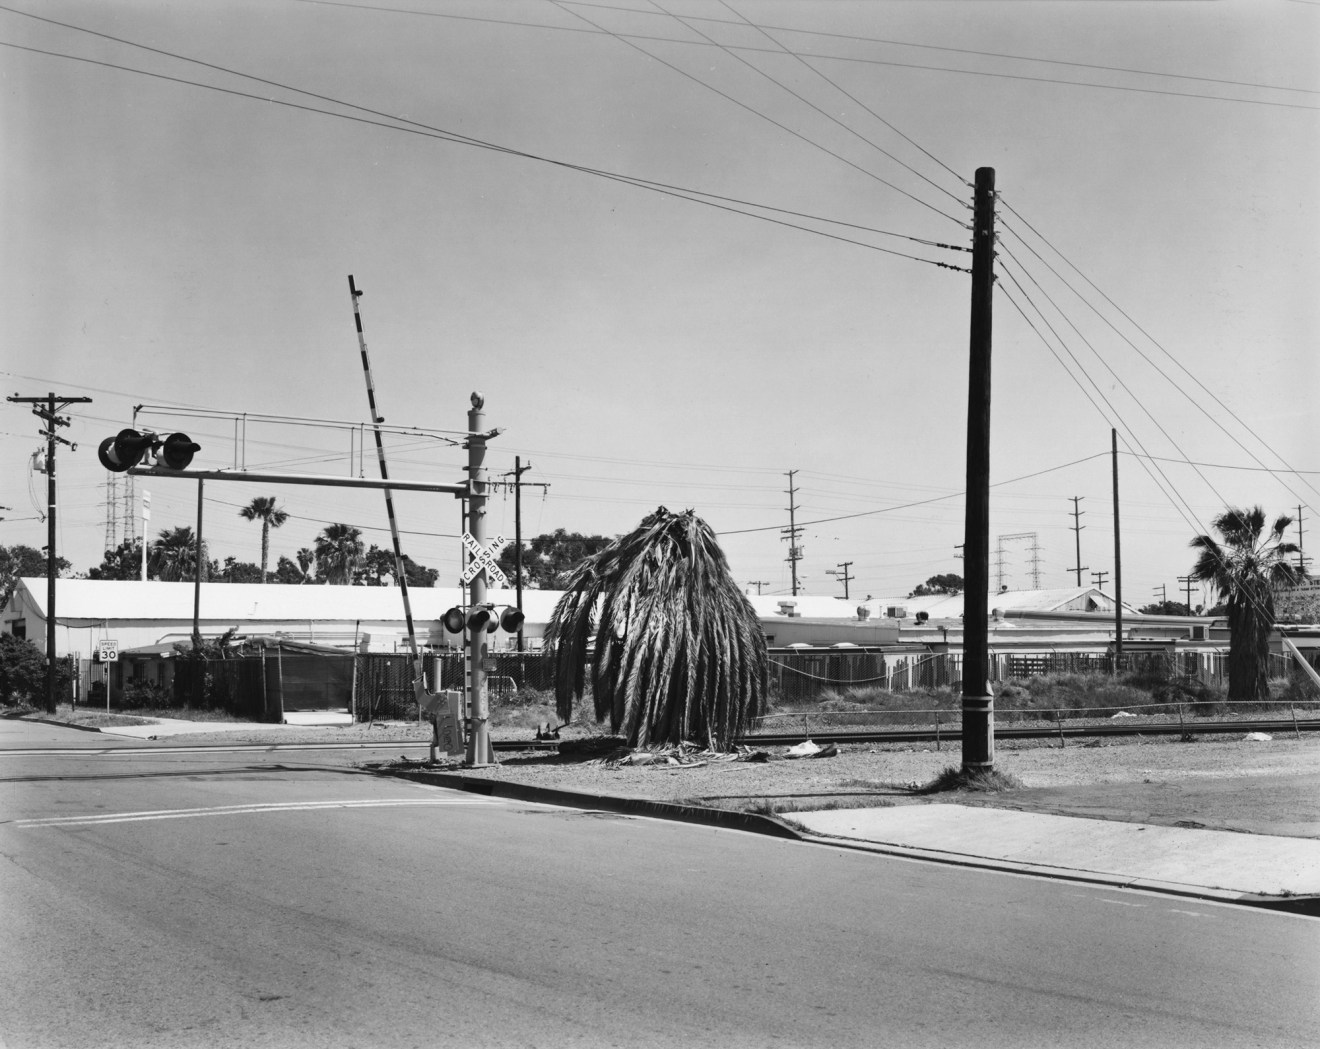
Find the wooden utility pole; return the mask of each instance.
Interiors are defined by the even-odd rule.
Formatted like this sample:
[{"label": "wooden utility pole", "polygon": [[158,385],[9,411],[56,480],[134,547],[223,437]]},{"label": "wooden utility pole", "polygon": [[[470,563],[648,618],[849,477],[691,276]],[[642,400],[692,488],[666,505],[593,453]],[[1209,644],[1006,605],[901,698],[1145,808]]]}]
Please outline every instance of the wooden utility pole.
[{"label": "wooden utility pole", "polygon": [[1121,546],[1120,513],[1117,434],[1116,428],[1111,428],[1111,446],[1113,489],[1115,605],[1115,673],[1119,672],[1123,649]]},{"label": "wooden utility pole", "polygon": [[995,169],[979,168],[975,180],[969,362],[964,555],[965,562],[963,679],[962,684],[962,767],[964,772],[987,772],[994,769],[993,700],[988,671],[989,504],[992,313],[994,273],[994,243]]},{"label": "wooden utility pole", "polygon": [[[532,464],[522,465],[520,456],[515,456],[515,467],[513,471],[507,472],[504,476],[512,475],[514,479],[511,483],[514,489],[515,499],[515,546],[514,550],[516,606],[521,613],[523,606],[522,557],[521,506],[521,488],[524,484],[521,480],[521,475],[532,468]],[[524,630],[521,621],[517,630],[517,651],[522,652],[524,648]],[[544,489],[548,489],[549,484],[539,484]]]},{"label": "wooden utility pole", "polygon": [[836,576],[842,582],[844,589],[844,599],[849,600],[849,583],[854,577],[847,571],[854,562],[844,562],[836,565],[836,569],[840,569],[843,571],[830,570],[826,570],[826,574]]},{"label": "wooden utility pole", "polygon": [[1185,595],[1185,603],[1187,607],[1189,616],[1194,614],[1191,604],[1191,597],[1194,581],[1193,576],[1177,576],[1178,583],[1182,584],[1183,591]]},{"label": "wooden utility pole", "polygon": [[802,555],[801,548],[796,544],[802,529],[795,524],[795,495],[797,490],[793,485],[793,480],[796,470],[790,470],[786,473],[790,486],[787,492],[789,496],[789,503],[790,525],[788,529],[781,529],[789,543],[789,554],[787,559],[790,563],[791,573],[791,590],[792,596],[796,597],[798,593],[798,581],[796,564]]},{"label": "wooden utility pole", "polygon": [[1082,572],[1089,569],[1089,566],[1081,566],[1080,561],[1080,531],[1085,527],[1080,525],[1080,517],[1082,513],[1079,507],[1079,503],[1085,497],[1075,496],[1071,499],[1074,503],[1074,511],[1073,509],[1076,553],[1076,566],[1073,570],[1076,574],[1076,582],[1078,587],[1082,587]]},{"label": "wooden utility pole", "polygon": [[46,659],[45,670],[46,713],[56,714],[57,701],[56,674],[56,579],[58,574],[56,543],[56,448],[59,443],[68,444],[73,451],[77,446],[56,433],[58,427],[69,425],[69,420],[57,414],[71,403],[91,403],[90,397],[57,395],[52,392],[43,397],[24,397],[16,395],[6,398],[10,402],[31,404],[33,413],[39,417],[46,426],[40,433],[47,438],[46,462],[48,507],[47,511],[48,541],[46,549],[47,557]]}]

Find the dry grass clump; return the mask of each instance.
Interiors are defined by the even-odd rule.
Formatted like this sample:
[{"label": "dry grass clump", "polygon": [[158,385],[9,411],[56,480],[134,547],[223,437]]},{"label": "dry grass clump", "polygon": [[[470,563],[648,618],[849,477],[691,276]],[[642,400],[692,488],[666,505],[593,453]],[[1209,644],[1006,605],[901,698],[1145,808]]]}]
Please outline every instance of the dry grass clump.
[{"label": "dry grass clump", "polygon": [[987,771],[979,770],[968,770],[949,765],[944,769],[930,782],[918,788],[915,792],[922,795],[963,790],[982,792],[1001,792],[1009,790],[1021,789],[1024,785],[1015,775],[995,769]]}]

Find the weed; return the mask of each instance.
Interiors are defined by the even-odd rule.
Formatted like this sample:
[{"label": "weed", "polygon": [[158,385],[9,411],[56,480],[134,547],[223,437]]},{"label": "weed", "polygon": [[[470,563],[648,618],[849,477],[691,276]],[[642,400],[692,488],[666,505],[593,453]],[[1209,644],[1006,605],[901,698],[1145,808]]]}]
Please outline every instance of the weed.
[{"label": "weed", "polygon": [[917,790],[918,794],[931,794],[962,790],[985,792],[999,792],[1023,788],[1022,782],[1013,774],[993,769],[989,771],[973,770],[969,771],[953,766],[948,766],[931,781]]}]

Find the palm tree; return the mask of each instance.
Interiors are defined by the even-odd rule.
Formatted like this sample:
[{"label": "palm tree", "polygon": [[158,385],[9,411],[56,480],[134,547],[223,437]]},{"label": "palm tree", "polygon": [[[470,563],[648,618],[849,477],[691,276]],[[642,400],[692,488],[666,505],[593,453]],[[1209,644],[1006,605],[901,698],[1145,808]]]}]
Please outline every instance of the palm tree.
[{"label": "palm tree", "polygon": [[1262,539],[1266,516],[1259,506],[1247,510],[1230,507],[1211,522],[1223,543],[1208,535],[1195,536],[1190,545],[1201,552],[1191,574],[1193,579],[1212,584],[1219,600],[1226,600],[1230,635],[1228,699],[1235,701],[1268,699],[1267,671],[1270,633],[1274,625],[1274,590],[1295,585],[1302,577],[1296,565],[1286,559],[1299,551],[1295,543],[1282,541],[1283,534],[1293,521],[1288,515],[1278,517],[1266,538]]},{"label": "palm tree", "polygon": [[262,528],[261,537],[261,556],[260,567],[262,584],[267,581],[267,573],[269,549],[269,534],[271,529],[280,527],[287,521],[289,514],[284,510],[276,507],[274,497],[255,497],[250,504],[239,511],[239,515],[249,521],[260,520]]},{"label": "palm tree", "polygon": [[310,548],[301,548],[297,551],[296,558],[297,564],[302,574],[302,582],[305,583],[311,578],[312,568],[315,562],[315,554]]},{"label": "palm tree", "polygon": [[597,721],[609,716],[612,731],[624,735],[632,746],[689,741],[725,748],[764,707],[768,683],[766,643],[756,613],[733,579],[711,528],[690,510],[678,515],[661,506],[630,534],[616,540],[575,568],[546,632],[554,666],[557,709],[562,721],[571,719],[574,700],[583,697],[588,648],[591,652],[591,685]]},{"label": "palm tree", "polygon": [[318,575],[328,583],[343,585],[352,584],[358,564],[363,555],[364,549],[360,530],[347,524],[335,523],[326,526],[314,541],[314,552]]},{"label": "palm tree", "polygon": [[[181,581],[194,579],[197,565],[196,541],[191,527],[183,526],[170,529],[164,529],[150,547],[148,564],[149,574],[162,581]],[[206,545],[203,540],[203,560],[205,564],[207,554]]]}]

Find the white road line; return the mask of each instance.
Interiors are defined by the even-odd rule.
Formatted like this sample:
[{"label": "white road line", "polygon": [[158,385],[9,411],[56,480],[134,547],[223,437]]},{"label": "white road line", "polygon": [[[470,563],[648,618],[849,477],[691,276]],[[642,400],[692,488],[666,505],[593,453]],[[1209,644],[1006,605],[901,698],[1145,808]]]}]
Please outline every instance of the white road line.
[{"label": "white road line", "polygon": [[182,809],[53,817],[15,820],[9,825],[24,828],[83,826],[211,816],[260,814],[265,813],[391,807],[500,806],[502,802],[483,799],[410,799],[353,800],[254,804]]}]

